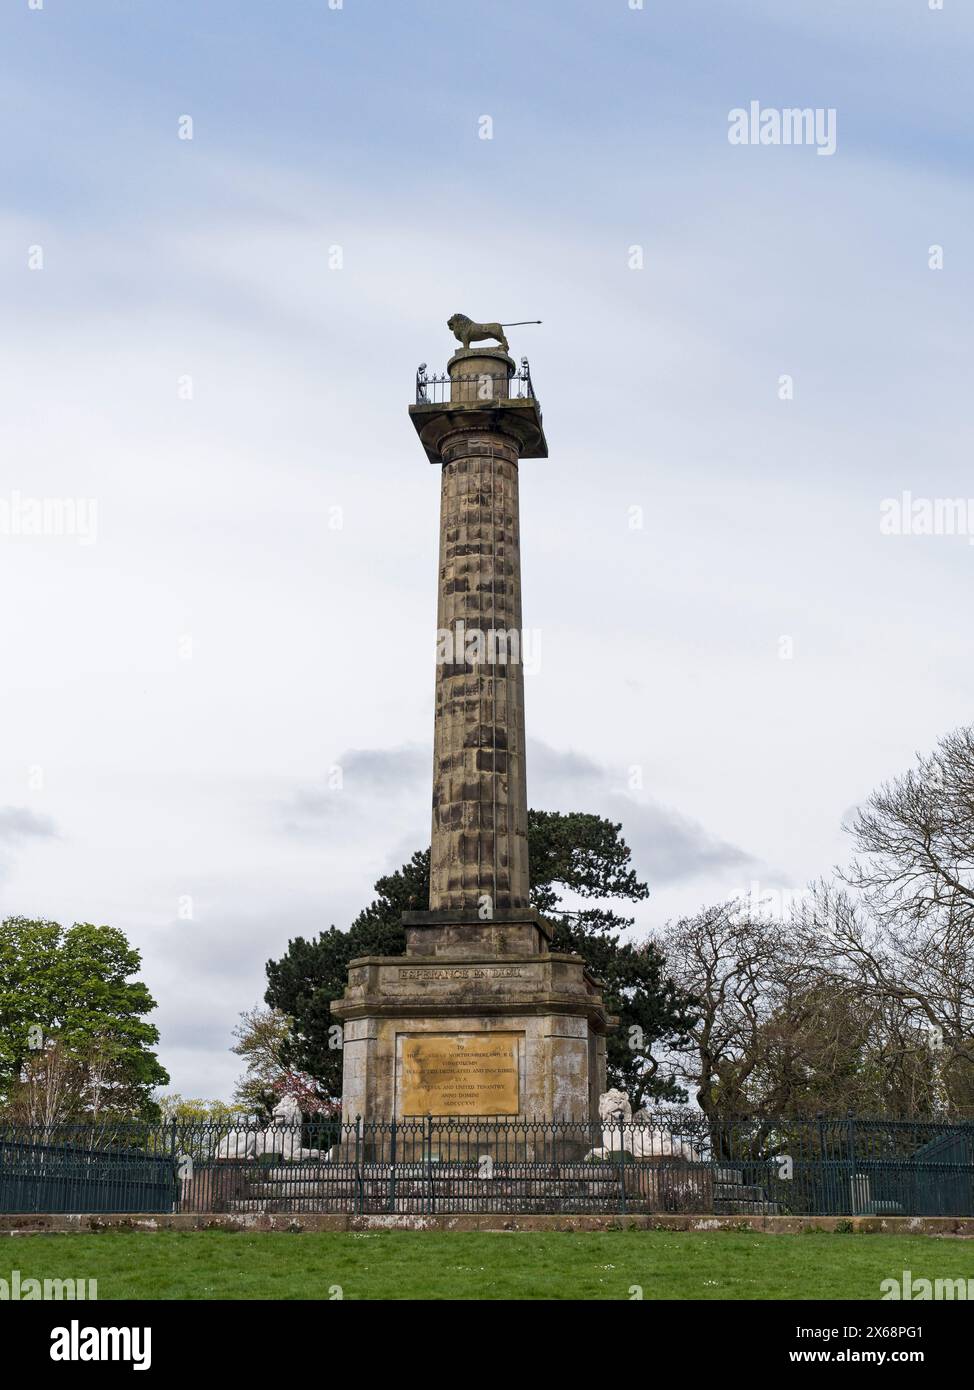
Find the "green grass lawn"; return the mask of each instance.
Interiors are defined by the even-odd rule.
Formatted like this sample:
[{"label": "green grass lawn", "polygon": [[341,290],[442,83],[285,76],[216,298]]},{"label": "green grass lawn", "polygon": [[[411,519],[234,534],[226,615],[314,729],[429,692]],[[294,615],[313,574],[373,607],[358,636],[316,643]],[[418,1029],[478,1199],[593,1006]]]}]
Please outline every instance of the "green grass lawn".
[{"label": "green grass lawn", "polygon": [[0,1246],[0,1279],[17,1267],[22,1277],[98,1279],[98,1299],[329,1299],[338,1285],[344,1299],[514,1299],[627,1300],[638,1284],[644,1299],[877,1299],[881,1280],[911,1270],[915,1278],[974,1278],[974,1242],[944,1238],[838,1234],[782,1235],[621,1231],[601,1233],[276,1233],[172,1232],[34,1236],[5,1240]]}]

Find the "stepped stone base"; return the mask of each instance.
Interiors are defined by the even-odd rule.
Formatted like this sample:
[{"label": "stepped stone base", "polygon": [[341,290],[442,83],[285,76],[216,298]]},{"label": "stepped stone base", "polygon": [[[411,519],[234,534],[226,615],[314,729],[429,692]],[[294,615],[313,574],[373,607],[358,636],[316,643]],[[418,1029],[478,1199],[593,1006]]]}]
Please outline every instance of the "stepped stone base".
[{"label": "stepped stone base", "polygon": [[713,1192],[713,1211],[717,1214],[777,1215],[780,1211],[779,1204],[768,1199],[764,1187],[759,1184],[744,1183],[742,1170],[731,1167],[717,1169]]},{"label": "stepped stone base", "polygon": [[512,1212],[544,1212],[553,1208],[590,1210],[619,1203],[619,1171],[603,1169],[597,1164],[551,1164],[540,1175],[519,1173],[517,1165],[498,1165],[489,1178],[481,1178],[476,1167],[440,1163],[432,1175],[421,1165],[398,1165],[394,1178],[387,1165],[366,1165],[360,1173],[346,1165],[335,1165],[336,1172],[309,1180],[282,1172],[282,1176],[247,1182],[239,1194],[225,1203],[228,1213],[274,1213],[353,1209],[357,1204],[365,1209],[404,1214],[426,1210],[431,1202],[454,1213],[477,1213],[486,1207]]}]

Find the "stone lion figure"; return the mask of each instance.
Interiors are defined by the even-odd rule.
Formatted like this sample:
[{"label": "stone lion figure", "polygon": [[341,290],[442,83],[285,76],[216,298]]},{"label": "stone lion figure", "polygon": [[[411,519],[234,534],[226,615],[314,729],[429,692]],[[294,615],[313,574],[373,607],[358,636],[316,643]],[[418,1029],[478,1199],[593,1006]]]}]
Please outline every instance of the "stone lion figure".
[{"label": "stone lion figure", "polygon": [[446,324],[465,349],[469,349],[471,342],[476,342],[491,338],[496,339],[504,351],[509,351],[509,344],[504,329],[505,325],[496,322],[483,324],[475,322],[462,313],[454,313]]},{"label": "stone lion figure", "polygon": [[592,1150],[587,1157],[605,1160],[612,1154],[623,1150],[636,1158],[649,1159],[674,1158],[692,1159],[696,1156],[690,1144],[661,1128],[650,1112],[641,1110],[633,1114],[628,1094],[617,1089],[610,1089],[599,1097],[599,1116],[603,1130],[601,1147]]},{"label": "stone lion figure", "polygon": [[611,1089],[601,1095],[599,1099],[599,1116],[605,1128],[607,1120],[618,1126],[620,1119],[626,1124],[630,1124],[632,1120],[632,1110],[628,1095],[620,1090],[616,1089]]},{"label": "stone lion figure", "polygon": [[232,1130],[220,1144],[215,1155],[215,1159],[233,1159],[254,1158],[264,1154],[273,1154],[292,1161],[321,1157],[321,1151],[301,1148],[302,1111],[299,1103],[293,1095],[284,1095],[274,1108],[269,1126],[264,1131],[250,1130]]},{"label": "stone lion figure", "polygon": [[256,1156],[262,1153],[279,1154],[284,1158],[294,1161],[305,1158],[319,1157],[319,1151],[301,1148],[301,1137],[303,1117],[300,1104],[293,1095],[284,1095],[274,1108],[269,1128],[257,1137]]}]

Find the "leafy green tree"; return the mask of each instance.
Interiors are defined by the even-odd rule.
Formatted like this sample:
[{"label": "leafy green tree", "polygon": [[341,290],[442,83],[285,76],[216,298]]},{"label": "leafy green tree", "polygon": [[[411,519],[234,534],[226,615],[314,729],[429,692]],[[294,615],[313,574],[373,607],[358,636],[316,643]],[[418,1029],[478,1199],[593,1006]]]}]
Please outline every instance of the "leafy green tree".
[{"label": "leafy green tree", "polygon": [[[666,976],[664,959],[653,943],[622,943],[619,936],[634,920],[600,906],[564,908],[562,890],[584,900],[614,898],[630,903],[646,899],[649,888],[637,879],[620,826],[593,814],[530,811],[528,829],[533,903],[554,927],[553,950],[578,952],[604,984],[608,1010],[620,1016],[620,1030],[609,1037],[608,1083],[628,1091],[637,1107],[650,1099],[685,1100],[685,1095],[670,1077],[662,1075],[653,1047],[665,1039],[670,1051],[685,1045],[693,1002]],[[266,1003],[292,1016],[294,1030],[282,1049],[285,1061],[317,1078],[330,1096],[341,1095],[342,1061],[329,1004],[343,995],[349,960],[366,955],[400,955],[406,947],[401,912],[426,907],[429,897],[429,850],[415,853],[403,868],[376,881],[376,899],[360,913],[347,933],[332,927],[313,941],[295,938],[280,961],[268,961]]]},{"label": "leafy green tree", "polygon": [[156,1005],[144,983],[133,978],[141,967],[141,957],[118,929],[79,922],[67,929],[55,922],[14,917],[0,923],[0,1104],[10,1105],[19,1087],[30,1082],[35,1092],[54,1068],[36,1062],[56,1045],[58,1074],[64,1077],[69,1061],[82,1070],[80,1080],[60,1089],[75,1096],[71,1104],[79,1115],[105,1115],[153,1118],[159,1113],[151,1094],[155,1087],[168,1084],[169,1078],[152,1049],[158,1043],[158,1030],[144,1018]]},{"label": "leafy green tree", "polygon": [[284,1050],[290,1038],[293,1024],[289,1016],[276,1009],[264,1009],[257,1006],[240,1014],[240,1021],[234,1031],[235,1043],[230,1051],[246,1060],[246,1069],[235,1087],[234,1098],[240,1109],[249,1114],[269,1117],[279,1096],[280,1084],[287,1070],[284,1058]]},{"label": "leafy green tree", "polygon": [[246,1108],[238,1104],[228,1103],[218,1099],[210,1100],[202,1098],[184,1098],[180,1093],[166,1093],[158,1097],[160,1119],[165,1123],[181,1122],[192,1124],[228,1124],[237,1120],[245,1120],[247,1116]]},{"label": "leafy green tree", "polygon": [[[580,812],[566,813],[529,810],[528,832],[532,903],[544,916],[565,915],[557,888],[561,887],[580,897],[599,899],[610,897],[636,902],[649,898],[648,885],[639,881],[631,864],[631,850],[620,834],[621,826],[599,816]],[[615,917],[611,912],[593,910],[592,919],[622,927],[632,925],[632,918]]]}]

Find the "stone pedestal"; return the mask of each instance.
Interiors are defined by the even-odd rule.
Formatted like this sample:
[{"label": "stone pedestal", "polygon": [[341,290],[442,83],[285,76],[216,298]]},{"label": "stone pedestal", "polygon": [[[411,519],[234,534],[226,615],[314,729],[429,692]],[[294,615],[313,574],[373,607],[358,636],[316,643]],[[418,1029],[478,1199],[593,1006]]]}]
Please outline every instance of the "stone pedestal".
[{"label": "stone pedestal", "polygon": [[578,956],[540,950],[530,955],[495,949],[507,924],[497,923],[486,932],[480,944],[465,937],[459,950],[356,959],[350,964],[347,994],[331,1008],[344,1025],[344,1119],[351,1123],[360,1115],[372,1123],[427,1115],[587,1121],[597,1111],[598,1097],[605,1089],[605,1034],[613,1021],[606,1017],[598,984]]}]

